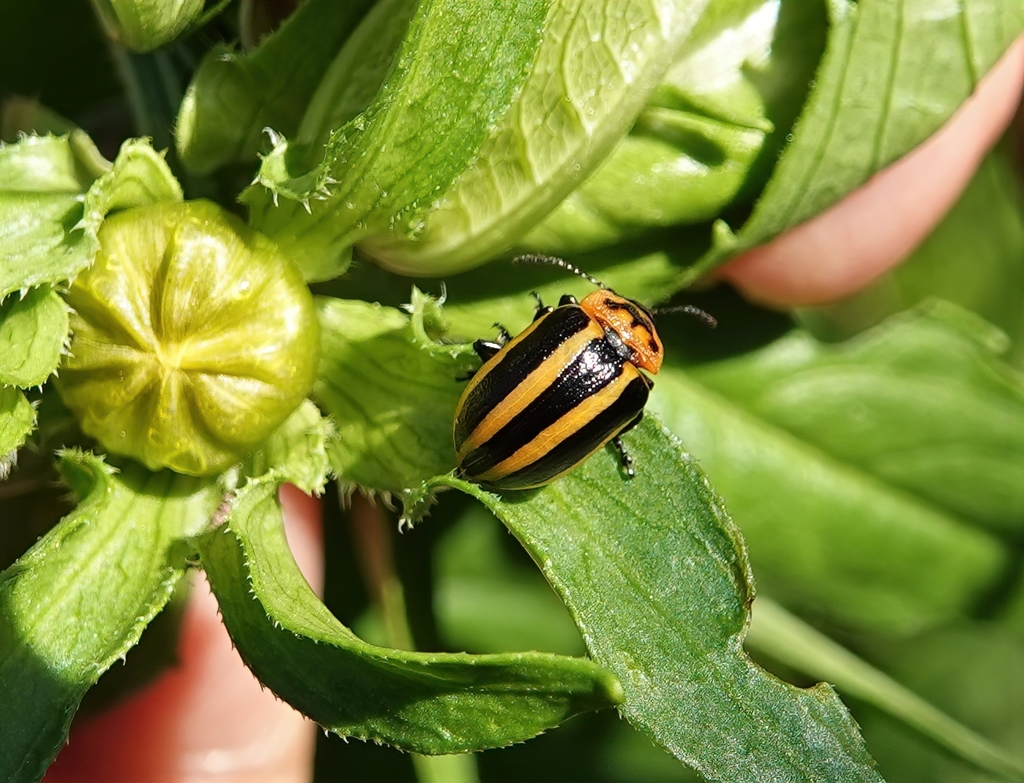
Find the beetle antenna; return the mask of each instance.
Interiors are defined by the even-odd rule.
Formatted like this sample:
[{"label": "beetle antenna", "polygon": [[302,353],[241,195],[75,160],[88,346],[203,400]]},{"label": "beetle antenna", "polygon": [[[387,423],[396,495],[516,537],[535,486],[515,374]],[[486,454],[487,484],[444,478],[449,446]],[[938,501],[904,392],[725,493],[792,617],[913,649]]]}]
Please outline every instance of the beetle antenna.
[{"label": "beetle antenna", "polygon": [[521,255],[513,259],[512,263],[517,264],[551,265],[560,267],[586,280],[596,286],[602,289],[608,288],[603,283],[574,265],[560,258],[556,257],[532,254]]},{"label": "beetle antenna", "polygon": [[683,312],[696,317],[701,320],[704,324],[710,328],[716,328],[718,324],[717,320],[703,309],[690,305],[683,305],[664,308],[657,308],[651,311],[653,315],[676,312]]}]

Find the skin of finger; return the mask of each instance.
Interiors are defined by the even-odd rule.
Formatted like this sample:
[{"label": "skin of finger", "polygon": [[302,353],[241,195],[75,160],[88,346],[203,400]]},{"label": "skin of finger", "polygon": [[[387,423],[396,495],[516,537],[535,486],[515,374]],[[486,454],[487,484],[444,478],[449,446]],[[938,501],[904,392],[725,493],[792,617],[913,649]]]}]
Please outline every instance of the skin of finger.
[{"label": "skin of finger", "polygon": [[769,306],[781,307],[826,304],[856,292],[905,259],[941,220],[966,187],[985,154],[993,146],[1013,118],[1024,86],[1024,36],[1020,37],[978,85],[977,89],[942,129],[909,154],[874,176],[871,180],[826,211],[767,244],[743,254],[719,270],[715,276],[729,280],[750,299]]},{"label": "skin of finger", "polygon": [[[215,780],[219,783],[299,783],[311,778],[316,726],[261,686],[240,660],[218,616],[217,604],[201,574],[195,574],[192,594],[183,619],[178,651],[179,665],[122,704],[80,726],[74,724],[69,742],[43,780],[47,783],[75,783],[82,781],[149,783],[196,783]],[[289,545],[307,580],[319,594],[323,588],[321,503],[286,485],[280,493]]]}]

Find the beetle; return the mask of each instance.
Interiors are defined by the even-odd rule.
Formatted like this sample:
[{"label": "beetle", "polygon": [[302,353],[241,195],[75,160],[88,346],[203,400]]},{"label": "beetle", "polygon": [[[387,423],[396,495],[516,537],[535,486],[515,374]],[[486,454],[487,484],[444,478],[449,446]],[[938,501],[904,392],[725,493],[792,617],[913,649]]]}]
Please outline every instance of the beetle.
[{"label": "beetle", "polygon": [[[470,378],[456,408],[453,431],[458,468],[457,475],[492,489],[526,489],[544,486],[568,472],[610,441],[617,448],[625,474],[633,476],[632,460],[622,445],[621,436],[641,422],[653,381],[644,373],[657,374],[662,362],[663,346],[655,326],[653,312],[635,301],[619,295],[585,272],[559,258],[532,255],[515,258],[513,263],[558,265],[599,287],[580,301],[568,294],[561,296],[557,307],[545,306],[535,291],[537,306],[532,324],[514,338],[498,323],[498,341],[476,340],[473,345],[484,364]],[[685,306],[676,309],[695,314],[713,327],[716,321],[697,307]]]}]

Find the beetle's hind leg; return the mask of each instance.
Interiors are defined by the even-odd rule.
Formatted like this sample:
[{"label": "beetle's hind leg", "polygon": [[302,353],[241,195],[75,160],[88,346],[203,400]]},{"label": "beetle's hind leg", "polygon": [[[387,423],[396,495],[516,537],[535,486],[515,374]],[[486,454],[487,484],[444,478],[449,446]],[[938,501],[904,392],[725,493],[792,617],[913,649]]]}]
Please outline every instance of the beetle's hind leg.
[{"label": "beetle's hind leg", "polygon": [[644,412],[642,409],[631,422],[629,422],[610,442],[613,447],[618,453],[620,459],[620,463],[628,478],[632,478],[636,475],[633,466],[633,460],[627,451],[621,439],[622,435],[636,427],[644,417]]},{"label": "beetle's hind leg", "polygon": [[621,436],[615,436],[610,442],[619,455],[621,466],[627,477],[632,478],[636,475],[633,466],[633,460],[627,451],[622,441]]}]

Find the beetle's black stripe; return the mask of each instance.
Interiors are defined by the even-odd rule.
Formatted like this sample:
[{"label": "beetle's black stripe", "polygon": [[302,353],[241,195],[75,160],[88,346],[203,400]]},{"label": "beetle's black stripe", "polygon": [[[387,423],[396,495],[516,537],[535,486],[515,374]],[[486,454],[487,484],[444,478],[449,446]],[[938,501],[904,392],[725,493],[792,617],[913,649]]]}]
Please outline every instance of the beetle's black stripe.
[{"label": "beetle's black stripe", "polygon": [[581,462],[633,422],[646,404],[649,392],[644,377],[638,377],[629,383],[614,403],[578,429],[575,433],[561,442],[530,465],[506,476],[495,478],[489,483],[494,486],[507,489],[523,489],[543,485]]},{"label": "beetle's black stripe", "polygon": [[609,384],[622,373],[625,361],[613,345],[603,337],[590,342],[544,391],[541,395],[514,417],[492,437],[472,451],[462,460],[462,467],[468,475],[478,476],[488,471],[527,444],[542,431],[570,412],[581,402]]},{"label": "beetle's black stripe", "polygon": [[460,447],[491,409],[513,392],[525,378],[556,350],[565,341],[591,324],[591,318],[578,306],[566,306],[557,308],[534,323],[506,347],[490,364],[471,380],[456,416],[455,438],[456,448]]}]

